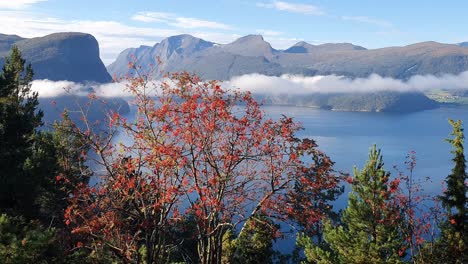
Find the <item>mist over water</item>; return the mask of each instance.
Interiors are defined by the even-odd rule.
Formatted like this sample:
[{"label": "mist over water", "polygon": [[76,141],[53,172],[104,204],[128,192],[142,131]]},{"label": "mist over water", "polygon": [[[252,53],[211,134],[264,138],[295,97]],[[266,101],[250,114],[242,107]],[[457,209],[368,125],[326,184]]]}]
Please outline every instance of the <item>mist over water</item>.
[{"label": "mist over water", "polygon": [[444,75],[439,77],[431,75],[416,75],[406,81],[381,76],[373,74],[366,78],[350,78],[336,75],[316,76],[309,77],[297,75],[293,75],[269,76],[257,74],[252,74],[235,77],[224,83],[228,86],[263,94],[273,93],[302,94],[325,93],[364,93],[389,91],[400,92],[423,92],[438,89],[449,89],[464,90],[468,89],[468,72],[464,72],[458,75]]},{"label": "mist over water", "polygon": [[91,84],[85,84],[68,81],[35,80],[33,80],[31,89],[35,92],[38,92],[39,96],[44,98],[57,97],[67,95],[85,96],[89,94],[90,91],[94,91],[98,96],[105,97],[127,97],[131,95],[126,88],[126,84],[124,83]]},{"label": "mist over water", "polygon": [[[231,80],[223,82],[223,87],[229,89],[238,89],[260,94],[303,94],[326,93],[370,93],[387,91],[404,92],[424,92],[436,89],[459,90],[468,90],[468,70],[458,75],[452,75],[448,74],[440,76],[426,75],[416,75],[405,81],[397,79],[385,77],[373,74],[366,78],[350,78],[336,75],[316,76],[286,75],[276,76],[270,76],[258,74],[250,74],[234,77]],[[54,97],[67,94],[82,95],[86,95],[92,88],[98,96],[109,97],[127,97],[131,95],[126,88],[126,83],[121,82],[104,84],[83,84],[66,81],[34,80],[32,84],[32,90],[38,92],[40,97]],[[150,84],[152,90],[156,95],[160,81],[156,81]]]}]

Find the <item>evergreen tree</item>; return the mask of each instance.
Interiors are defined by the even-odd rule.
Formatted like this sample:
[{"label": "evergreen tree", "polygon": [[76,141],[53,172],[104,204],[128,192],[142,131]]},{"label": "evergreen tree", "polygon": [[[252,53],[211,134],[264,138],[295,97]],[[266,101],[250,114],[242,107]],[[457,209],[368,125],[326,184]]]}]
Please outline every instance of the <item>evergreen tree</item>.
[{"label": "evergreen tree", "polygon": [[[45,132],[38,129],[42,124],[42,111],[37,109],[39,102],[37,93],[31,91],[31,85],[33,74],[31,65],[25,66],[25,61],[17,47],[13,47],[10,56],[6,58],[0,77],[0,259],[6,263],[63,263],[64,253],[74,247],[77,242],[57,231],[57,227],[63,228],[63,216],[69,195],[79,183],[88,183],[89,175],[87,168],[84,164],[86,154],[88,150],[82,137],[75,133],[73,124],[65,112],[63,121],[54,125],[55,133]],[[74,256],[66,262],[74,261],[79,262],[85,258]]]},{"label": "evergreen tree", "polygon": [[70,119],[67,112],[63,112],[63,119],[59,122],[55,122],[53,126],[54,132],[44,132],[36,133],[33,143],[31,156],[27,158],[24,167],[28,174],[35,179],[36,184],[35,189],[34,205],[37,211],[35,217],[39,219],[44,223],[55,226],[63,226],[63,220],[64,210],[67,205],[67,199],[79,184],[87,184],[91,175],[91,172],[85,163],[89,147],[82,136],[74,131],[76,128]]},{"label": "evergreen tree", "polygon": [[435,258],[443,260],[447,263],[468,263],[468,258],[467,247],[468,243],[467,222],[468,217],[467,212],[467,199],[466,195],[468,187],[466,184],[468,181],[466,169],[466,160],[464,154],[464,134],[461,120],[455,121],[449,118],[449,122],[453,128],[451,135],[453,138],[446,139],[452,146],[453,150],[451,152],[454,156],[453,161],[455,165],[450,175],[448,175],[445,181],[447,186],[446,190],[440,198],[447,213],[447,220],[441,224],[441,238],[436,242]]},{"label": "evergreen tree", "polygon": [[447,210],[449,217],[449,221],[454,222],[452,225],[455,232],[461,233],[466,232],[468,216],[467,204],[468,200],[466,195],[468,188],[466,184],[468,180],[466,169],[466,160],[464,154],[464,136],[461,119],[456,122],[449,118],[449,122],[453,128],[451,135],[455,138],[446,140],[452,145],[453,150],[451,152],[454,156],[453,161],[455,164],[451,174],[446,177],[447,189],[441,199],[442,203]]},{"label": "evergreen tree", "polygon": [[46,225],[61,223],[69,194],[79,183],[87,183],[89,178],[89,171],[84,163],[86,154],[89,148],[81,135],[76,133],[76,127],[65,112],[62,121],[54,125],[55,133],[37,130],[42,124],[42,111],[37,109],[39,102],[37,93],[31,91],[31,85],[33,74],[31,65],[25,66],[25,60],[21,57],[21,53],[17,47],[13,47],[10,56],[6,58],[0,78],[0,212],[6,213],[13,216],[22,216],[29,220],[39,219]]},{"label": "evergreen tree", "polygon": [[354,173],[355,177],[352,182],[352,191],[349,196],[348,207],[344,210],[340,226],[334,227],[329,221],[324,224],[324,240],[328,243],[330,250],[315,246],[310,239],[302,242],[306,245],[305,252],[308,262],[317,263],[401,263],[404,256],[404,240],[398,228],[398,222],[402,221],[400,210],[395,202],[394,194],[398,187],[398,180],[389,182],[390,174],[383,168],[384,164],[380,152],[375,146],[370,150],[369,159],[362,171],[355,169]]},{"label": "evergreen tree", "polygon": [[244,264],[267,263],[272,263],[276,253],[273,249],[273,242],[275,238],[275,232],[279,227],[273,223],[273,221],[262,215],[258,215],[249,219],[244,227],[245,229],[243,233],[235,239],[233,239],[233,235],[231,231],[228,231],[223,238],[223,252],[222,263],[240,263]]},{"label": "evergreen tree", "polygon": [[38,103],[38,94],[31,91],[31,84],[33,73],[31,65],[28,65],[25,69],[25,60],[21,58],[21,53],[17,47],[13,47],[10,57],[5,58],[5,63],[3,67],[3,71],[0,75],[0,144],[1,148],[0,153],[0,212],[10,212],[16,214],[22,214],[29,217],[36,211],[34,205],[34,198],[36,193],[37,179],[26,170],[25,167],[28,158],[31,157],[36,134],[36,130],[42,123],[42,112],[37,110]]},{"label": "evergreen tree", "polygon": [[5,214],[0,214],[0,260],[6,264],[13,263],[17,264],[26,263],[62,263],[59,257],[61,252],[59,252],[54,240],[55,232],[53,229],[45,229],[36,223],[26,221],[21,217],[10,217]]}]

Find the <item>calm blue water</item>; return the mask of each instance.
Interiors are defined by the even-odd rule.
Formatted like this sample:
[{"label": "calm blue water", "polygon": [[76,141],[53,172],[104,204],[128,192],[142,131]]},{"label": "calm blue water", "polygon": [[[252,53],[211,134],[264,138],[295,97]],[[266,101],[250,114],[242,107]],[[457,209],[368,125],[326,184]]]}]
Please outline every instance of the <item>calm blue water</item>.
[{"label": "calm blue water", "polygon": [[362,168],[367,159],[369,149],[374,143],[381,149],[387,170],[396,173],[392,166],[397,165],[401,170],[405,168],[404,162],[407,154],[411,151],[416,151],[417,165],[414,174],[416,178],[430,176],[434,183],[427,186],[426,190],[432,192],[440,192],[440,183],[450,172],[453,165],[451,159],[450,144],[443,140],[449,136],[452,127],[448,124],[448,118],[463,120],[464,124],[468,127],[468,107],[460,107],[442,108],[406,114],[349,112],[337,112],[315,109],[296,107],[285,107],[269,106],[264,108],[267,114],[273,118],[278,118],[283,114],[292,117],[303,125],[304,129],[298,134],[302,137],[308,137],[317,141],[320,149],[326,152],[335,163],[335,169],[352,173],[353,165]]}]

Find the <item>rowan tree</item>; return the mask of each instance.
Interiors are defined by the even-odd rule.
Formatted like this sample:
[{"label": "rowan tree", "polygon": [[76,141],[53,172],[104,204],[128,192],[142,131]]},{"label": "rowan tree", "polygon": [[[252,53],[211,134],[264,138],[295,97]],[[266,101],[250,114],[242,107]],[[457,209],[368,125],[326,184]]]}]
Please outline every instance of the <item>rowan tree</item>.
[{"label": "rowan tree", "polygon": [[[298,225],[298,231],[314,238],[318,245],[323,242],[322,233],[323,224],[321,219],[328,219],[334,221],[339,221],[339,212],[334,211],[332,202],[336,200],[344,191],[344,186],[339,185],[346,175],[339,173],[335,173],[333,168],[334,162],[324,153],[318,149],[315,141],[308,139],[303,139],[301,147],[300,153],[311,158],[312,162],[305,167],[301,168],[301,173],[299,177],[295,182],[294,189],[289,191],[289,196],[290,202],[288,208],[289,217]],[[301,151],[306,151],[306,154]]]},{"label": "rowan tree", "polygon": [[398,227],[405,240],[405,247],[411,263],[430,263],[431,256],[428,254],[428,250],[436,240],[437,232],[437,222],[441,215],[438,209],[438,204],[432,195],[425,193],[423,187],[431,183],[430,177],[420,178],[415,178],[413,174],[416,166],[417,161],[415,152],[411,151],[406,157],[405,163],[407,172],[406,173],[398,169],[396,165],[394,168],[399,172],[397,178],[400,182],[399,187],[395,193],[396,202],[399,206],[401,212],[401,216],[403,220],[399,223]]},{"label": "rowan tree", "polygon": [[[301,127],[290,118],[284,117],[276,121],[266,118],[259,105],[248,92],[223,90],[217,81],[203,81],[196,76],[186,73],[172,74],[168,79],[156,85],[147,75],[127,79],[128,89],[134,96],[134,103],[137,109],[135,120],[128,120],[114,113],[109,115],[109,133],[99,134],[87,129],[81,132],[101,157],[101,163],[107,172],[100,178],[100,185],[91,187],[85,185],[71,197],[70,205],[66,213],[67,223],[73,227],[73,233],[82,235],[91,242],[82,246],[107,248],[124,262],[136,262],[144,260],[148,263],[159,263],[167,260],[170,250],[179,243],[171,230],[187,214],[193,215],[196,232],[194,236],[197,245],[198,261],[202,263],[221,263],[224,234],[229,230],[239,230],[238,238],[243,236],[246,221],[259,214],[278,220],[288,219],[288,208],[291,201],[288,193],[301,176],[308,156],[313,156],[316,145],[304,143],[295,137],[295,132]],[[131,144],[114,144],[112,137],[117,129],[131,137]],[[313,188],[330,188],[325,182],[314,182]]]}]

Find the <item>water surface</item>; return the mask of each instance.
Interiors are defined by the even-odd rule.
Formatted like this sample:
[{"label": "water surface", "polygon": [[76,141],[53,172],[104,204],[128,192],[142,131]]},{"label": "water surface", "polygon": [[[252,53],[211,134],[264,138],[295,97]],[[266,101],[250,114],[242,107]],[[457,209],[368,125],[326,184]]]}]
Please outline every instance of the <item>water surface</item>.
[{"label": "water surface", "polygon": [[265,111],[271,118],[278,118],[283,114],[292,117],[303,125],[304,129],[299,132],[299,136],[314,139],[318,142],[319,148],[326,152],[335,163],[335,169],[351,172],[354,165],[361,169],[367,159],[369,148],[374,144],[381,149],[387,169],[395,174],[394,164],[403,169],[406,155],[411,151],[416,151],[417,163],[415,174],[415,178],[422,178],[428,176],[432,178],[433,183],[426,186],[428,191],[435,192],[440,192],[440,182],[449,174],[453,164],[450,144],[443,139],[448,137],[452,129],[448,122],[448,118],[463,120],[464,125],[468,126],[468,107],[446,107],[419,112],[402,114],[387,113],[349,112],[337,112],[310,108],[275,106],[265,106]]}]

